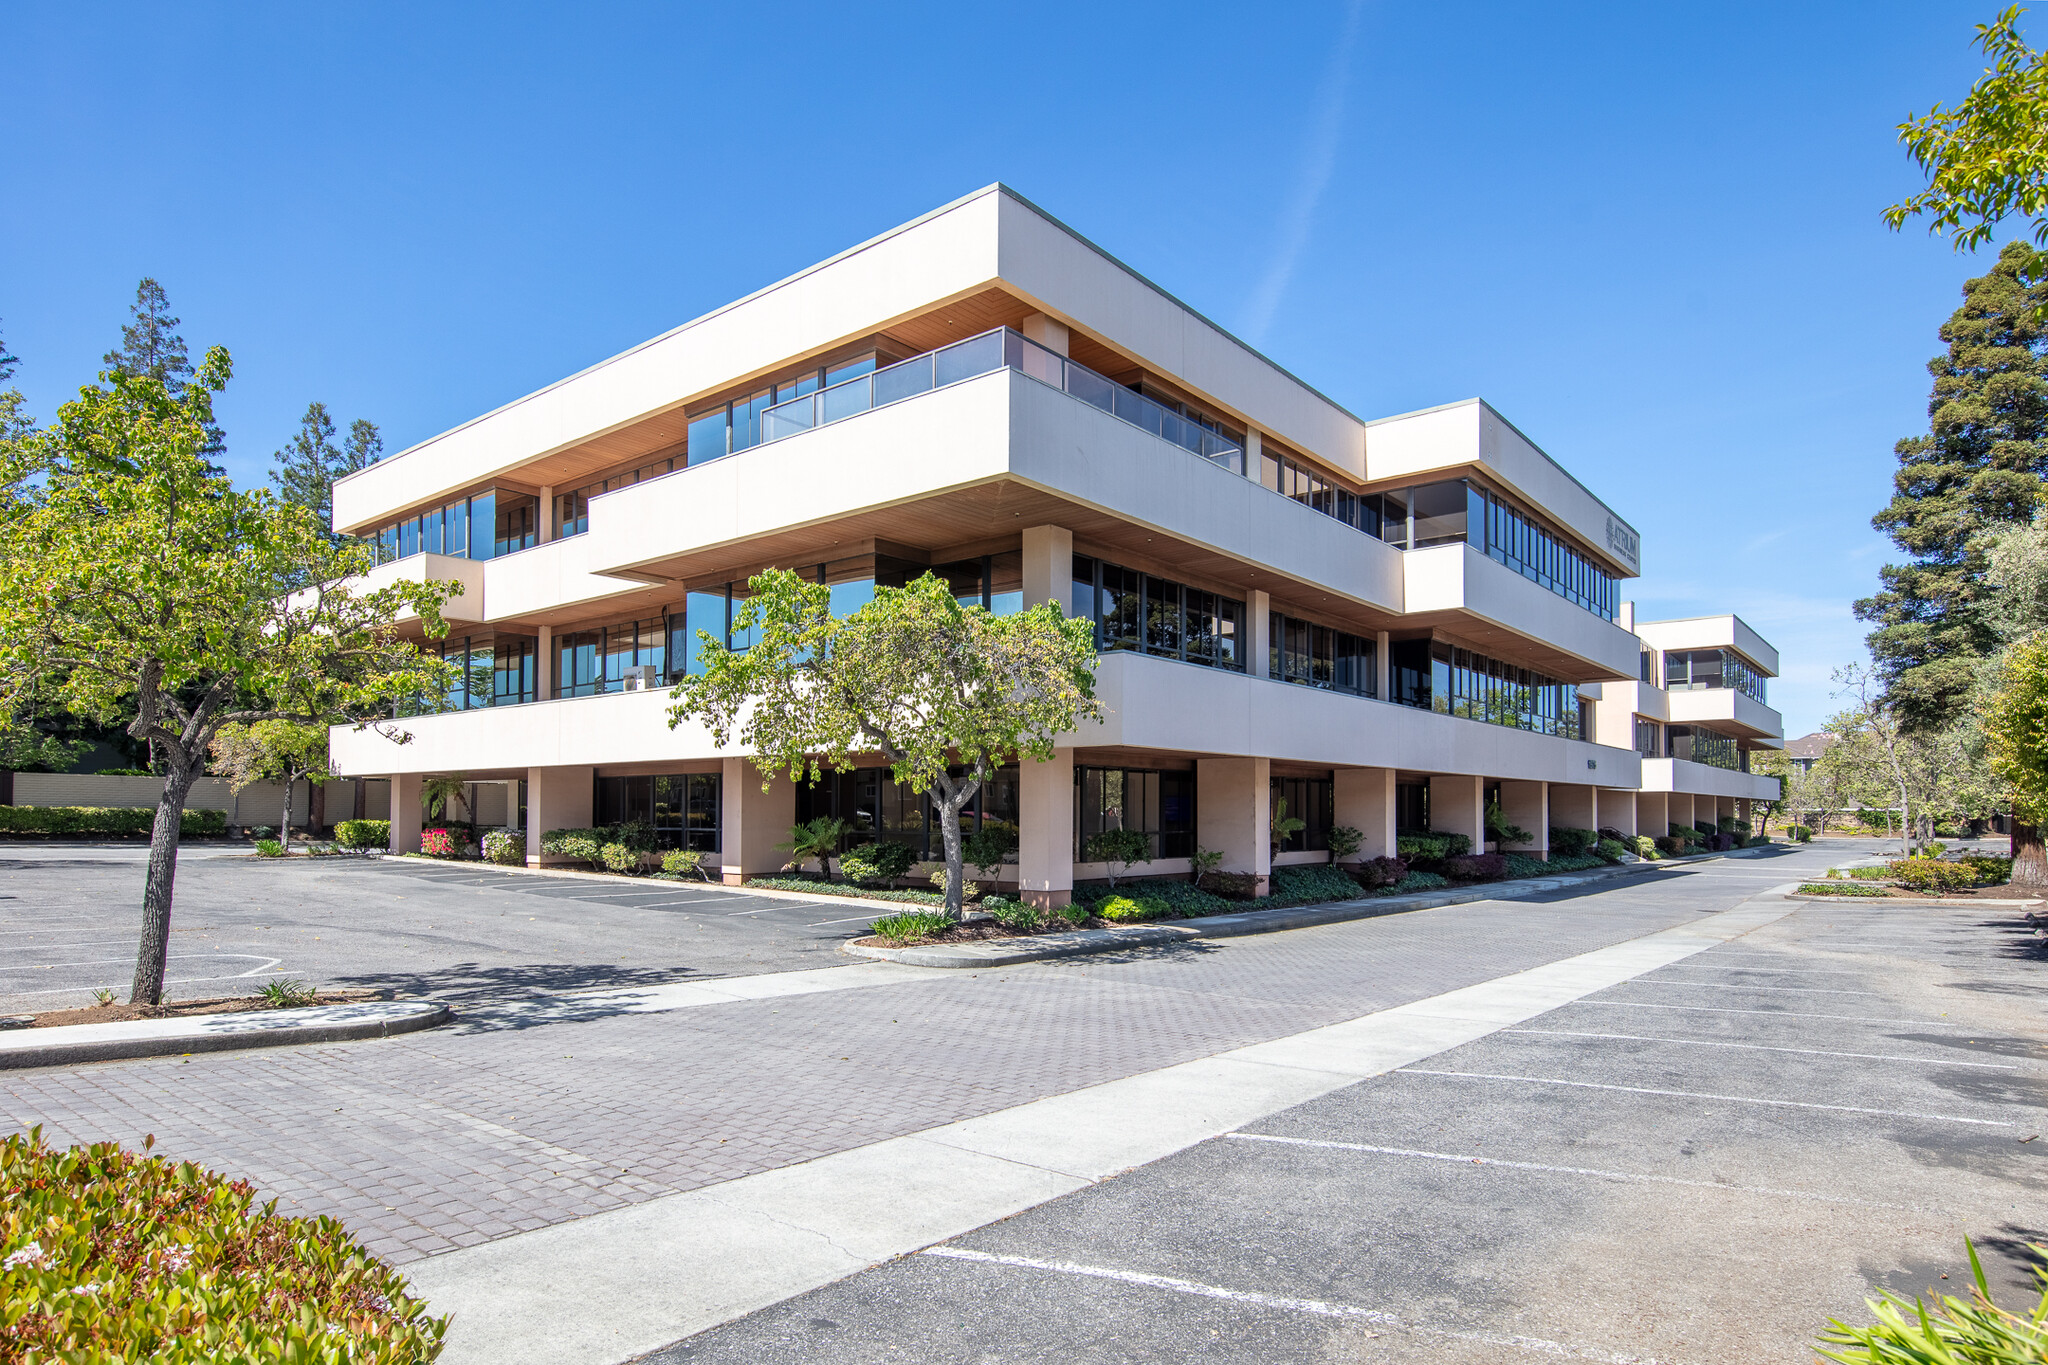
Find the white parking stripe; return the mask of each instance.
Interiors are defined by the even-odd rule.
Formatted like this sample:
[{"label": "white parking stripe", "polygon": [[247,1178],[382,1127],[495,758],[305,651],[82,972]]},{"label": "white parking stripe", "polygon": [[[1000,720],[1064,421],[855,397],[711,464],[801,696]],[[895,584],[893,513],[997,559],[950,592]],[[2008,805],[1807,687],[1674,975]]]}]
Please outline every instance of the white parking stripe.
[{"label": "white parking stripe", "polygon": [[1655,977],[1646,977],[1641,979],[1646,984],[1651,984],[1701,989],[1709,989],[1840,994],[1869,996],[1880,995],[1880,992],[1799,986],[1775,986],[1744,983],[1714,983],[1671,980]]},{"label": "white parking stripe", "polygon": [[875,914],[866,915],[845,919],[838,919],[830,921],[815,922],[804,927],[823,927],[858,922],[870,922],[876,918],[880,917],[880,911]]},{"label": "white parking stripe", "polygon": [[1856,1059],[1898,1061],[1988,1069],[2019,1070],[2018,1065],[1972,1062],[1945,1058],[1884,1054],[1866,1054],[1707,1040],[1518,1028],[1507,1028],[1498,1031],[1505,1034],[1525,1034],[1611,1040],[1641,1041],[1765,1051]]},{"label": "white parking stripe", "polygon": [[1810,1019],[1916,1025],[1928,1027],[1962,1027],[1948,1021],[1860,1016],[1843,1016],[1819,1013],[1667,1004],[1644,1002],[1588,999],[1576,1003],[1584,1005],[1757,1015],[1788,1019]]},{"label": "white parking stripe", "polygon": [[1544,1077],[1434,1070],[1414,1067],[1399,1068],[1397,1074],[1406,1074],[1519,1082],[1528,1084],[1551,1085],[1660,1096],[1709,1099],[1767,1106],[1788,1107],[1951,1122],[1975,1125],[2014,1127],[2019,1125],[2004,1121],[1831,1104],[1597,1083]]},{"label": "white parking stripe", "polygon": [[1453,1164],[1583,1176],[1628,1182],[1664,1184],[1895,1210],[1915,1210],[1917,1206],[1860,1200],[1805,1191],[1746,1186],[1650,1174],[1622,1172],[1507,1160],[1471,1154],[1452,1154],[1351,1143],[1238,1132],[1224,1134],[1230,1139],[1433,1160]]},{"label": "white parking stripe", "polygon": [[1018,1256],[994,1254],[947,1246],[925,1247],[921,1255],[1102,1279],[1184,1294],[1311,1315],[1363,1321],[1425,1335],[1524,1350],[1557,1357],[1604,1362],[1614,1365],[1661,1365],[1652,1357],[1625,1355],[1533,1337],[1432,1328],[1407,1323],[1395,1315],[1383,1311],[1325,1301],[1278,1296],[1255,1291],[1237,1290],[1169,1276]]},{"label": "white parking stripe", "polygon": [[[105,965],[131,962],[133,958],[124,957],[112,959],[101,959],[73,962],[0,967],[0,971],[29,971],[95,965]],[[259,959],[262,955],[234,953],[198,953],[173,955],[167,960],[189,960],[195,958],[228,958]],[[261,959],[273,963],[281,960],[276,958]]]}]

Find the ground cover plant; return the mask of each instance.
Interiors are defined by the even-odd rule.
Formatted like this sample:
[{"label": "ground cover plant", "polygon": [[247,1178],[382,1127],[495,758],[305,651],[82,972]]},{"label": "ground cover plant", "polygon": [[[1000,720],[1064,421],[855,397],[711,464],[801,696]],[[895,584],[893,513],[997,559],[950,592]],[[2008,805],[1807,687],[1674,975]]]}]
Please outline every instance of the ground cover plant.
[{"label": "ground cover plant", "polygon": [[1889,894],[1885,887],[1851,882],[1838,881],[1801,884],[1799,894],[1806,895],[1848,897],[1884,897]]},{"label": "ground cover plant", "polygon": [[828,882],[816,877],[799,874],[748,877],[746,886],[811,894],[822,894],[898,903],[926,905],[943,905],[946,899],[942,892],[902,888],[895,889],[838,881]]},{"label": "ground cover plant", "polygon": [[1973,1277],[1969,1298],[1938,1294],[1931,1305],[1920,1299],[1908,1301],[1886,1290],[1866,1302],[1876,1322],[1857,1328],[1833,1318],[1818,1339],[1826,1349],[1816,1348],[1822,1357],[1848,1365],[2033,1365],[2048,1358],[2048,1272],[2034,1268],[2044,1294],[2027,1316],[2000,1308],[1993,1302],[1975,1246],[1966,1240]]},{"label": "ground cover plant", "polygon": [[286,848],[284,844],[274,839],[260,839],[255,841],[254,845],[257,855],[261,857],[283,857],[286,853]]},{"label": "ground cover plant", "polygon": [[[953,927],[956,922],[942,910],[905,911],[873,921],[872,929],[875,935],[896,946],[906,946],[924,941]],[[942,897],[937,904],[944,906]]]},{"label": "ground cover plant", "polygon": [[44,1143],[39,1128],[0,1140],[0,1362],[150,1361],[158,1365],[196,1365],[200,1362],[349,1362],[353,1365],[412,1365],[437,1358],[447,1324],[406,1293],[405,1278],[358,1246],[337,1220],[280,1217],[273,1202],[258,1206],[251,1186],[192,1165],[140,1153],[109,1143],[59,1150]]}]

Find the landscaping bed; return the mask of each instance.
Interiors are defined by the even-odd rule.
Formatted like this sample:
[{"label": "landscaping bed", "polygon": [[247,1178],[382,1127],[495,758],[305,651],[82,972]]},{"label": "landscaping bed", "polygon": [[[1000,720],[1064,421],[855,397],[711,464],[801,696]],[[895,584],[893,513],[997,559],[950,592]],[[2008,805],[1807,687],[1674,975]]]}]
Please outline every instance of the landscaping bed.
[{"label": "landscaping bed", "polygon": [[1863,898],[1893,898],[1920,901],[1934,900],[1965,902],[1973,900],[2005,901],[2041,899],[2024,892],[2016,892],[2007,884],[1943,890],[1919,889],[1866,881],[1836,881],[1801,884],[1796,894],[1848,899]]},{"label": "landscaping bed", "polygon": [[171,1002],[161,1006],[140,1006],[114,1003],[41,1011],[29,1017],[31,1022],[17,1027],[42,1028],[189,1017],[356,1003],[366,1000],[384,998],[383,993],[369,989],[347,988],[287,995],[279,999],[263,995],[227,997]]}]

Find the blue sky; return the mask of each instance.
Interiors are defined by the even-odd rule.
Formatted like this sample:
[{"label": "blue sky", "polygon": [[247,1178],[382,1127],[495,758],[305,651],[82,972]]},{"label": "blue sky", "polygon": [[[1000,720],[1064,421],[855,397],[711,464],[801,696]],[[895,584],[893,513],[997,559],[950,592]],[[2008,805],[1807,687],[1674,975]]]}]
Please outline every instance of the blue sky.
[{"label": "blue sky", "polygon": [[1870,591],[1890,548],[1867,524],[1888,496],[1894,440],[1925,428],[1926,363],[1963,280],[1989,263],[1882,225],[1880,210],[1920,184],[1892,131],[1907,113],[1960,96],[1982,64],[1968,41],[1993,4],[1394,5],[1032,4],[1028,5],[56,6],[0,5],[9,68],[7,193],[0,195],[0,323],[40,416],[93,376],[142,274],[162,281],[193,345],[228,344],[238,375],[221,409],[237,480],[257,482],[311,398],[378,422],[397,450],[985,184],[1001,179],[1368,418],[1482,394],[1643,531],[1645,577],[1629,587],[1650,617],[1737,610],[1784,652],[1772,697],[1797,735],[1832,711],[1828,673],[1861,653],[1849,602]]}]

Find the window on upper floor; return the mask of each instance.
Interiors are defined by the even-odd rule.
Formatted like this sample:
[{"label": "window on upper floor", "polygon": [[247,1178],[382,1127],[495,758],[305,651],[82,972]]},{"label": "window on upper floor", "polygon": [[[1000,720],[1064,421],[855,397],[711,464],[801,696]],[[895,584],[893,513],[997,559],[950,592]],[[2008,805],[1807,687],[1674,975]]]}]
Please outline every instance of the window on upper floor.
[{"label": "window on upper floor", "polygon": [[1660,723],[1637,715],[1634,719],[1634,742],[1636,751],[1644,758],[1657,758],[1663,756],[1663,728]]},{"label": "window on upper floor", "polygon": [[1741,770],[1740,746],[1734,738],[1704,727],[1674,725],[1667,727],[1669,757],[1730,770]]},{"label": "window on upper floor", "polygon": [[1095,622],[1099,649],[1105,652],[1134,651],[1232,671],[1244,671],[1245,607],[1241,601],[1081,555],[1074,556],[1070,615]]},{"label": "window on upper floor", "polygon": [[1442,641],[1422,639],[1394,642],[1390,654],[1393,700],[1399,704],[1508,727],[1571,738],[1582,738],[1582,710],[1576,686]]},{"label": "window on upper floor", "polygon": [[1665,685],[1671,691],[1727,689],[1738,691],[1760,702],[1766,699],[1766,680],[1763,674],[1735,651],[1727,649],[1671,651],[1665,654]]},{"label": "window on upper floor", "polygon": [[1377,696],[1377,640],[1274,612],[1269,614],[1269,678],[1370,697]]},{"label": "window on upper floor", "polygon": [[1639,670],[1641,683],[1657,686],[1656,652],[1645,646],[1639,646]]}]

